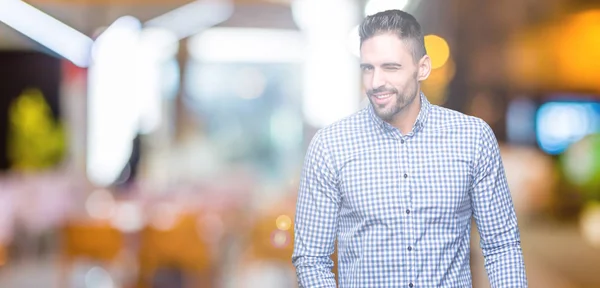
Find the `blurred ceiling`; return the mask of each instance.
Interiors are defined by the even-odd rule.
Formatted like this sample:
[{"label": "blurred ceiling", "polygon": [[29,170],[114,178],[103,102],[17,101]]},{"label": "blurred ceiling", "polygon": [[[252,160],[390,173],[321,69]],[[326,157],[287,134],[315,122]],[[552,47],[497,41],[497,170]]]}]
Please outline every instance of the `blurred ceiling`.
[{"label": "blurred ceiling", "polygon": [[[144,22],[189,3],[194,2],[189,0],[27,0],[26,2],[66,24],[87,35],[94,35],[98,28],[105,27],[109,25],[121,16],[129,15],[135,17]],[[289,0],[233,0],[235,7],[234,15],[227,21],[218,26],[296,29],[289,6]],[[34,49],[39,47],[37,43],[25,37],[0,21],[0,49],[6,50],[21,49]]]},{"label": "blurred ceiling", "polygon": [[[596,39],[589,36],[596,34],[597,21],[594,25],[587,24],[571,26],[587,29],[554,34],[566,36],[566,40],[550,42],[538,32],[552,26],[564,26],[569,16],[600,5],[600,0],[514,0],[492,1],[468,0],[420,0],[412,12],[420,21],[426,34],[437,34],[446,39],[458,66],[466,73],[461,81],[472,87],[485,86],[507,87],[507,83],[520,83],[519,88],[539,89],[540,83],[562,83],[551,74],[546,65],[537,65],[540,55],[550,55],[548,59],[569,59],[570,51],[590,51],[600,46],[593,40],[586,42],[580,39]],[[127,15],[133,16],[144,22],[191,2],[193,0],[26,0],[30,4],[87,35],[93,36],[98,29],[109,25],[120,17]],[[217,26],[293,29],[298,29],[293,19],[290,7],[291,0],[232,0],[236,6],[232,17]],[[0,49],[39,49],[38,44],[0,22]],[[586,61],[598,55],[590,52],[575,63],[590,63],[586,75],[598,75],[597,61]],[[574,76],[565,78],[571,83],[580,83],[585,81],[572,78],[580,74],[566,60],[561,65],[565,67],[565,74]],[[585,78],[586,88],[590,83],[599,88],[597,81],[591,77]],[[566,43],[572,45],[559,50],[557,43]],[[363,6],[368,0],[347,0],[357,2]],[[548,48],[561,57],[549,53],[543,54]]]}]

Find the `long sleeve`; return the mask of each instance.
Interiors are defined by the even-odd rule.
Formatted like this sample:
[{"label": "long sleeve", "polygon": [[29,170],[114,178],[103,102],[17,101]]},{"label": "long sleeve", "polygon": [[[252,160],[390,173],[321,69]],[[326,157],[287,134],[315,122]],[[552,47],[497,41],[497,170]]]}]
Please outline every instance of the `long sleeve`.
[{"label": "long sleeve", "polygon": [[337,231],[338,211],[340,198],[337,186],[337,175],[333,164],[333,160],[327,152],[324,145],[321,130],[314,137],[309,145],[302,170],[298,195],[295,220],[294,251],[292,258],[292,262],[296,269],[298,283],[301,288],[329,288],[336,287],[335,277],[332,272],[333,262],[330,257],[334,250],[334,243]]},{"label": "long sleeve", "polygon": [[496,288],[513,287],[527,287],[527,280],[520,242],[520,235],[513,203],[506,178],[497,140],[488,124],[482,121],[482,126],[478,150],[475,160],[472,193],[472,202],[475,219],[480,236],[480,243],[485,261],[485,267],[492,287]]}]

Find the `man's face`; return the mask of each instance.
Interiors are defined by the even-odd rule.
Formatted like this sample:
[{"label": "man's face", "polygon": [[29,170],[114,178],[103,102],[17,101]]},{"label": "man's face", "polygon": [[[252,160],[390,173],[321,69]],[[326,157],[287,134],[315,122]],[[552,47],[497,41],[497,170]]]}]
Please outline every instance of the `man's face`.
[{"label": "man's face", "polygon": [[412,51],[408,43],[399,39],[396,35],[389,33],[378,35],[364,41],[360,49],[361,59],[362,80],[369,100],[372,104],[377,115],[386,121],[390,121],[400,112],[413,102],[419,93],[419,81],[426,79],[429,73],[423,73],[423,62],[430,59],[426,56],[417,62],[413,60]]}]

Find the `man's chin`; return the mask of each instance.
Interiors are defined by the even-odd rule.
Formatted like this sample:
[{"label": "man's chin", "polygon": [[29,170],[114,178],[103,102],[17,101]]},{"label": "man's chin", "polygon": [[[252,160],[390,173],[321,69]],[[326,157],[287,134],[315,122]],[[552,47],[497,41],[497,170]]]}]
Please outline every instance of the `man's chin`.
[{"label": "man's chin", "polygon": [[374,105],[374,110],[376,115],[382,119],[387,121],[391,119],[395,113],[393,112],[391,107],[378,107],[378,105]]}]

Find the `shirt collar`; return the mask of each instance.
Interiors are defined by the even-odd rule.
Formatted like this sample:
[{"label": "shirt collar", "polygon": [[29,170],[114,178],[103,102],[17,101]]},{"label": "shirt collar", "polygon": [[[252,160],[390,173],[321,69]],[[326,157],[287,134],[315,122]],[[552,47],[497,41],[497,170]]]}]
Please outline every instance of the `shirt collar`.
[{"label": "shirt collar", "polygon": [[[420,94],[421,107],[417,118],[415,123],[413,127],[412,133],[416,133],[422,130],[428,117],[432,105],[423,93]],[[389,131],[395,129],[392,125],[386,122],[376,115],[373,105],[369,101],[368,110],[370,117],[378,127],[382,128],[385,131]]]}]

